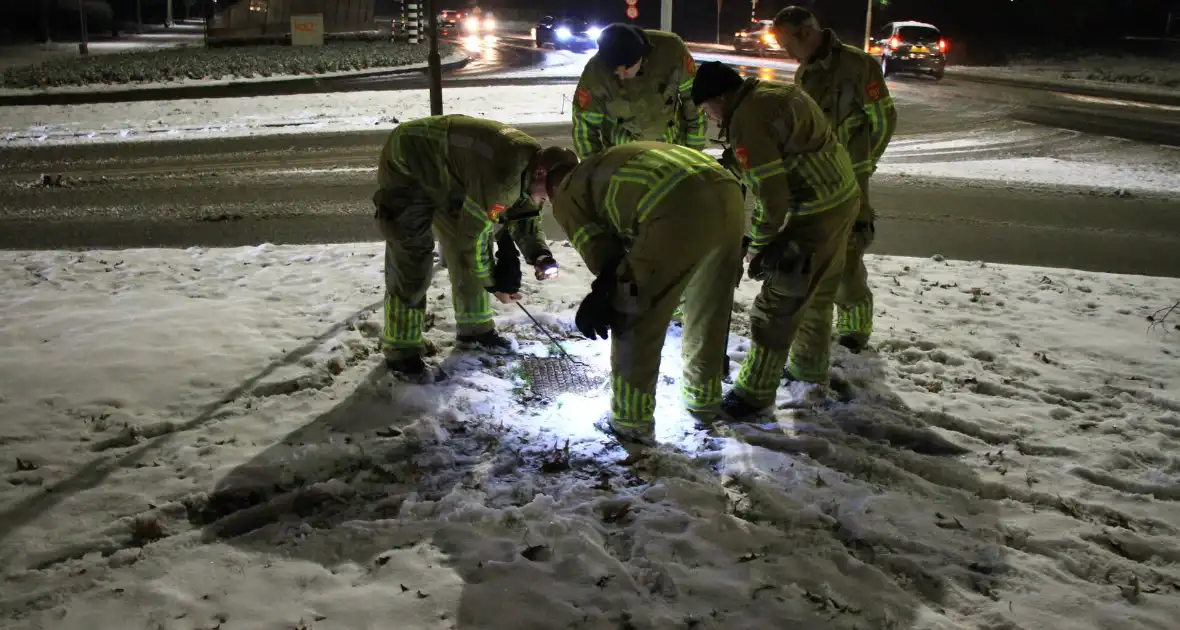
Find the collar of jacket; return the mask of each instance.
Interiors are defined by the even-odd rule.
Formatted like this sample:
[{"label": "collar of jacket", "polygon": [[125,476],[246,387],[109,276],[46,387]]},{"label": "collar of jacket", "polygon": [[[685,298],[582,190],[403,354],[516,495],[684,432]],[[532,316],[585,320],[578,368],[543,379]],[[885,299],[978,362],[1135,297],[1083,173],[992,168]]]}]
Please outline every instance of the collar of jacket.
[{"label": "collar of jacket", "polygon": [[737,91],[733,99],[732,105],[727,113],[725,118],[722,122],[721,127],[726,139],[728,140],[730,125],[734,114],[742,102],[761,82],[758,78],[752,77],[747,77],[742,85]]},{"label": "collar of jacket", "polygon": [[828,65],[842,48],[843,44],[836,34],[830,29],[823,29],[821,36],[821,42],[811,57],[807,60],[807,64],[815,64]]}]

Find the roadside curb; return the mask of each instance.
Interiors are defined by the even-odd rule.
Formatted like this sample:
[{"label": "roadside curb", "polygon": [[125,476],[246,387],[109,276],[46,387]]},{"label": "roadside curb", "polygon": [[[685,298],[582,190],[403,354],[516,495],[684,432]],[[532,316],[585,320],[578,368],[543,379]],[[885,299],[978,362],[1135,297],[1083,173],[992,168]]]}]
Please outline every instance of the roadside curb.
[{"label": "roadside curb", "polygon": [[1141,90],[1120,86],[1116,84],[1107,85],[1077,84],[1070,82],[1046,80],[1026,79],[1015,77],[1001,77],[980,75],[970,72],[957,71],[953,66],[946,70],[946,75],[961,80],[973,82],[1043,90],[1101,98],[1115,98],[1128,101],[1171,106],[1180,106],[1180,91],[1173,94],[1152,90]]},{"label": "roadside curb", "polygon": [[[253,81],[239,80],[207,85],[187,85],[143,88],[131,87],[124,89],[101,91],[41,92],[0,95],[0,106],[48,106],[207,98],[219,98],[262,95],[267,91],[259,89],[264,86],[281,85],[287,87],[313,85],[326,81],[336,81],[362,79],[380,76],[397,77],[427,72],[426,61],[399,67],[364,70],[353,73],[325,76],[315,75]],[[448,71],[463,68],[473,59],[465,55],[458,59],[441,64],[442,71]],[[233,94],[237,92],[259,91],[260,94]]]}]

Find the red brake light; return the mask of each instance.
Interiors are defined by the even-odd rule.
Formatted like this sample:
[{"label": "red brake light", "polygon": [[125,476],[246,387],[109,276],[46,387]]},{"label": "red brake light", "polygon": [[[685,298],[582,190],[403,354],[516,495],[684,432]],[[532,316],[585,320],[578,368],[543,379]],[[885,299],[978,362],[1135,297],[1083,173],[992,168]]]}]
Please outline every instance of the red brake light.
[{"label": "red brake light", "polygon": [[948,44],[946,40],[944,39],[940,39],[938,44],[940,51],[944,53],[946,52],[948,48]]},{"label": "red brake light", "polygon": [[900,45],[900,39],[897,37],[890,37],[889,44],[892,49],[897,49]]}]

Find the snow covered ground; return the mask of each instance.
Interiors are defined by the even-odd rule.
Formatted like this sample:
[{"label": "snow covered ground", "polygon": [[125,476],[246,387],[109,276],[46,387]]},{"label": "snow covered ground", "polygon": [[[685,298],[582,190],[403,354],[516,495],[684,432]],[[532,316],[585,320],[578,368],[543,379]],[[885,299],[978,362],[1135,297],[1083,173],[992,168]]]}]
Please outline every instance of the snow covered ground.
[{"label": "snow covered ground", "polygon": [[[661,451],[635,463],[590,427],[606,403],[603,392],[532,400],[515,361],[452,354],[453,320],[441,274],[429,296],[428,338],[454,375],[435,386],[396,385],[384,377],[374,343],[380,327],[380,245],[169,250],[1,253],[0,471],[0,623],[6,630],[120,628],[350,629],[383,627],[488,629],[621,628],[1168,629],[1180,614],[1180,331],[1149,330],[1147,316],[1180,297],[1180,281],[927,259],[871,258],[879,316],[873,351],[857,357],[836,349],[834,396],[824,406],[802,407],[784,391],[775,423],[734,427],[727,437],[701,436],[676,408],[677,341],[670,330],[659,402]],[[563,338],[590,279],[568,247],[556,246],[564,276],[542,287],[528,281],[526,306]],[[516,309],[502,307],[499,320],[527,352],[545,352],[545,340]],[[753,283],[740,289],[729,356],[741,360]],[[601,372],[607,343],[566,340],[567,347]]]},{"label": "snow covered ground", "polygon": [[993,67],[977,66],[956,66],[953,71],[964,74],[1017,78],[1035,80],[1106,83],[1112,83],[1164,89],[1180,92],[1180,63],[1175,59],[1129,56],[1119,57],[1095,55],[1087,55],[1071,61],[1052,61],[1032,59],[1020,60],[1006,66]]}]

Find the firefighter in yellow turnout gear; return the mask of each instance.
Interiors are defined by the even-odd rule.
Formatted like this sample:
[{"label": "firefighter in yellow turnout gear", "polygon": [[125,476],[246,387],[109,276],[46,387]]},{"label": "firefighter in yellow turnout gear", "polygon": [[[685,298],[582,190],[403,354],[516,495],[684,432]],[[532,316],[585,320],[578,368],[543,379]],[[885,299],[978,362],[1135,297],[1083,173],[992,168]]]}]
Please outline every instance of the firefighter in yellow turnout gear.
[{"label": "firefighter in yellow turnout gear", "polygon": [[[494,331],[492,296],[507,304],[519,299],[521,272],[514,236],[529,261],[539,269],[555,265],[539,227],[537,187],[543,189],[544,173],[537,165],[545,153],[564,149],[542,149],[532,137],[501,123],[459,115],[446,115],[404,122],[392,131],[381,153],[378,170],[378,190],[374,196],[377,221],[386,242],[384,323],[381,344],[389,370],[416,378],[425,374],[423,331],[427,291],[433,275],[434,236],[440,241],[450,277],[459,346],[493,352],[511,352],[511,342]],[[496,227],[512,217],[497,238]]]},{"label": "firefighter in yellow turnout gear", "polygon": [[696,63],[678,35],[656,30],[646,30],[627,24],[612,24],[605,28],[598,39],[599,49],[586,65],[575,91],[573,101],[573,147],[582,160],[611,147],[642,140],[661,141],[703,150],[705,145],[706,120],[690,97]]},{"label": "firefighter in yellow turnout gear", "polygon": [[547,184],[555,218],[596,278],[576,316],[578,329],[590,339],[612,335],[610,421],[599,427],[626,442],[653,443],[655,397],[662,349],[673,312],[683,296],[683,399],[690,412],[714,415],[719,409],[728,363],[726,343],[735,284],[740,272],[744,210],[739,181],[713,158],[695,150],[656,141],[642,141],[609,148],[565,171],[550,170]]},{"label": "firefighter in yellow turnout gear", "polygon": [[875,212],[869,201],[869,180],[896,129],[897,114],[880,66],[876,59],[858,48],[842,43],[831,29],[821,29],[815,17],[808,10],[798,7],[789,7],[779,12],[774,21],[774,31],[780,44],[801,63],[795,74],[795,83],[806,91],[825,112],[840,141],[849,152],[861,191],[860,211],[849,242],[843,277],[836,299],[838,341],[853,352],[859,352],[867,343],[872,331],[873,301],[863,256],[875,237]]},{"label": "firefighter in yellow turnout gear", "polygon": [[797,86],[741,78],[732,68],[715,61],[700,66],[692,97],[725,133],[749,188],[757,197],[749,238],[749,276],[764,283],[750,311],[752,349],[742,365],[734,387],[723,402],[724,413],[736,419],[745,419],[773,406],[785,363],[793,379],[813,383],[827,383],[833,303],[840,283],[848,240],[861,203],[849,154],[837,140],[820,107]]}]

